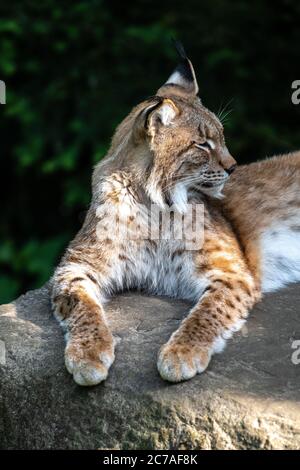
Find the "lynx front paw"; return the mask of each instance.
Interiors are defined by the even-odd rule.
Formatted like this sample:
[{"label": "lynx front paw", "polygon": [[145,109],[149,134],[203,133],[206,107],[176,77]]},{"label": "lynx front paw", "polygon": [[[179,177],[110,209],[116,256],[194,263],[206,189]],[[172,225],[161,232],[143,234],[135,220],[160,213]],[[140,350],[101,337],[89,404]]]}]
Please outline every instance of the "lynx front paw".
[{"label": "lynx front paw", "polygon": [[163,379],[172,382],[178,382],[190,379],[198,373],[202,373],[207,367],[209,363],[211,355],[209,350],[204,347],[193,347],[186,344],[176,343],[176,341],[170,341],[164,345],[160,351],[157,364],[159,373]]},{"label": "lynx front paw", "polygon": [[65,364],[69,373],[73,375],[74,381],[81,386],[92,386],[98,384],[106,379],[108,374],[108,371],[114,360],[114,342],[112,336],[109,341],[93,341],[77,339],[71,339],[66,346],[65,355]]}]

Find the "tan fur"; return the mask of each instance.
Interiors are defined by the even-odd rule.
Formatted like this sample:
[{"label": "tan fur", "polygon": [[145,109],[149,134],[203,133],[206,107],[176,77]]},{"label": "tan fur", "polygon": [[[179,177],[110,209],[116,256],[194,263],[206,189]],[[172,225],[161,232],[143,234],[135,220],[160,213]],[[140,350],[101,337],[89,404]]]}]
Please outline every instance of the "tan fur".
[{"label": "tan fur", "polygon": [[288,220],[299,219],[300,207],[300,151],[289,154],[275,157],[245,166],[238,167],[225,188],[225,194],[224,205],[226,209],[226,214],[230,221],[244,248],[249,266],[259,285],[261,280],[260,263],[261,253],[259,242],[264,231],[275,222],[282,223]]},{"label": "tan fur", "polygon": [[[149,293],[181,297],[194,302],[194,307],[178,329],[159,353],[158,368],[162,377],[174,382],[190,378],[206,369],[213,353],[220,352],[226,339],[241,327],[253,305],[261,298],[261,238],[273,223],[289,218],[297,229],[300,209],[299,183],[300,169],[300,153],[238,168],[225,188],[223,197],[222,189],[235,162],[226,148],[222,125],[216,116],[204,107],[195,92],[199,88],[185,79],[174,84],[169,82],[158,91],[157,95],[138,105],[118,127],[106,158],[96,166],[93,176],[93,198],[83,227],[68,248],[53,277],[52,301],[56,316],[65,330],[67,343],[65,358],[67,368],[79,385],[92,385],[103,381],[114,358],[114,340],[105,319],[103,307],[106,298],[124,289],[137,288],[146,289]],[[153,202],[164,212],[173,204],[180,215],[185,213],[187,205],[204,204],[204,244],[199,250],[187,250],[183,240],[151,240],[144,216],[138,218],[135,208],[141,203],[147,212]],[[144,229],[144,238],[123,238],[124,229],[132,235]]]}]

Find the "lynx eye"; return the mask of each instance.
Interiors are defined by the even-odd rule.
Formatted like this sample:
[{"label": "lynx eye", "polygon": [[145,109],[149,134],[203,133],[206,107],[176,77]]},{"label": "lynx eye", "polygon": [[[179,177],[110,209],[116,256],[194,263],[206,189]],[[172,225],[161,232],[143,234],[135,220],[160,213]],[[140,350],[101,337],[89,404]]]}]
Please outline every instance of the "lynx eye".
[{"label": "lynx eye", "polygon": [[200,149],[204,150],[208,152],[214,148],[214,147],[211,141],[210,142],[209,140],[202,143],[194,142],[195,147],[199,148]]}]

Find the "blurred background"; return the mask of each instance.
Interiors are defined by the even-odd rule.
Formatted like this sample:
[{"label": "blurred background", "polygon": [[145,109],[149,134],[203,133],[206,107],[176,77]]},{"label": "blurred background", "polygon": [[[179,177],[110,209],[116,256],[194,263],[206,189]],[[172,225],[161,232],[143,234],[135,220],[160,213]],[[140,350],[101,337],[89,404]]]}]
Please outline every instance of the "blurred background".
[{"label": "blurred background", "polygon": [[196,70],[202,99],[205,105],[216,112],[226,105],[229,112],[225,132],[229,149],[240,163],[258,160],[268,155],[300,149],[300,107],[291,103],[291,83],[300,78],[300,2],[296,0],[266,1],[192,0],[182,1],[170,0],[108,1],[26,0],[15,2],[0,1],[0,79],[6,82],[6,104],[0,106],[1,165],[0,280],[0,302],[7,302],[27,289],[40,286],[48,279],[68,242],[80,227],[90,200],[90,179],[93,166],[105,155],[115,128],[135,104],[154,93],[172,72],[177,60],[170,38],[175,37],[183,42]]}]

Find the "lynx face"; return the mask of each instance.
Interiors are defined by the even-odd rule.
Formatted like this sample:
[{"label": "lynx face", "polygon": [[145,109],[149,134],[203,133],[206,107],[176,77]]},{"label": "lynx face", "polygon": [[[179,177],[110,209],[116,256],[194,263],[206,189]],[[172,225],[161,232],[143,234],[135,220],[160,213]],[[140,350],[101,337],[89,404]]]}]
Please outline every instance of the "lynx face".
[{"label": "lynx face", "polygon": [[225,182],[235,167],[236,163],[229,153],[225,143],[222,125],[216,116],[202,105],[200,99],[196,96],[179,97],[174,94],[175,87],[165,86],[163,92],[165,96],[158,110],[152,113],[148,127],[148,131],[150,135],[150,147],[154,154],[153,165],[150,180],[156,182],[156,190],[160,190],[164,194],[171,199],[172,203],[178,204],[187,198],[187,192],[190,187],[195,186],[203,192],[217,196],[222,189]]},{"label": "lynx face", "polygon": [[[198,87],[193,68],[191,63],[187,57],[183,57],[181,62],[164,85],[157,91],[156,95],[138,105],[120,125],[115,134],[110,152],[106,161],[110,173],[113,165],[116,170],[128,170],[132,174],[141,175],[139,181],[152,201],[162,206],[166,204],[175,204],[181,212],[184,212],[188,198],[188,190],[196,186],[197,190],[218,197],[226,180],[236,166],[236,162],[230,154],[226,146],[221,122],[216,115],[203,106],[200,99],[197,95]],[[106,162],[98,168],[104,174]]]}]

